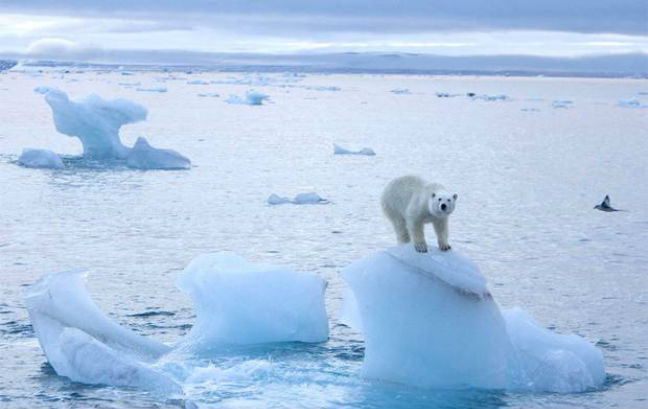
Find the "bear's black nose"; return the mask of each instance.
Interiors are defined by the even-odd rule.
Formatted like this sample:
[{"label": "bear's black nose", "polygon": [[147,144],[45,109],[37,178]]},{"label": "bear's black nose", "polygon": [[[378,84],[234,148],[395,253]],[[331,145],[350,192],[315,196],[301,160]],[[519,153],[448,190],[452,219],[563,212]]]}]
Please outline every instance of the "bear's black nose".
[{"label": "bear's black nose", "polygon": [[442,210],[445,211],[447,207],[447,206],[446,204],[442,204],[441,207]]}]

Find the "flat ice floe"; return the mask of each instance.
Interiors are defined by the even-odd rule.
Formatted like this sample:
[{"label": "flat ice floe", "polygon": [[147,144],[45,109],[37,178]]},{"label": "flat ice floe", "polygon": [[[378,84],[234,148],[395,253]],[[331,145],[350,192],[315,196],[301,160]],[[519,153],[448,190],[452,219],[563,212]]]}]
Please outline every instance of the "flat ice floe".
[{"label": "flat ice floe", "polygon": [[[65,92],[47,87],[38,87],[35,91],[45,95],[45,100],[51,107],[55,126],[58,131],[66,135],[79,138],[83,147],[83,157],[88,159],[104,161],[109,160],[118,160],[125,161],[128,166],[140,169],[186,169],[190,167],[190,160],[172,150],[154,148],[143,138],[139,138],[133,148],[128,147],[123,144],[119,134],[120,128],[124,125],[141,121],[146,119],[148,113],[145,107],[133,101],[122,99],[106,100],[97,95],[92,94],[78,101],[71,100]],[[29,158],[44,160],[47,156],[51,161],[53,152],[48,154],[42,153],[23,154],[25,161]]]},{"label": "flat ice floe", "polygon": [[62,169],[65,167],[60,157],[54,152],[42,149],[31,149],[25,148],[18,159],[18,162],[25,167],[40,168]]},{"label": "flat ice floe", "polygon": [[287,197],[277,195],[273,193],[268,197],[267,202],[269,205],[294,204],[298,205],[311,204],[328,204],[331,202],[314,192],[304,192],[296,195],[292,200]]},{"label": "flat ice floe", "polygon": [[333,144],[334,148],[334,154],[337,155],[355,155],[374,156],[376,155],[374,150],[370,148],[366,147],[359,150],[350,150],[342,147],[336,144]]},{"label": "flat ice floe", "polygon": [[443,253],[435,249],[427,254],[416,253],[408,245],[379,252],[356,262],[343,270],[343,276],[353,290],[346,308],[349,323],[358,322],[365,339],[364,373],[367,377],[427,387],[444,388],[458,388],[471,387],[542,392],[580,392],[601,387],[605,378],[602,352],[580,336],[556,334],[541,327],[527,314],[519,310],[502,313],[485,286],[485,281],[475,265],[454,251]]}]

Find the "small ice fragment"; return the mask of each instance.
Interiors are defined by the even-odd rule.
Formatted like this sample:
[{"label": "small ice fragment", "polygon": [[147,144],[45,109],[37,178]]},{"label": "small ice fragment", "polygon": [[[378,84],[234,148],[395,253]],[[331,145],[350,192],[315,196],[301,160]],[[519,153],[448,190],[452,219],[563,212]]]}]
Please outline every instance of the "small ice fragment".
[{"label": "small ice fragment", "polygon": [[33,168],[41,168],[62,169],[65,167],[60,157],[55,153],[51,151],[42,149],[31,149],[25,148],[18,159],[18,161],[22,166]]},{"label": "small ice fragment", "polygon": [[409,89],[405,88],[395,88],[397,89],[392,89],[390,92],[394,94],[401,95],[410,95],[411,93],[411,91]]},{"label": "small ice fragment", "polygon": [[366,147],[356,151],[350,150],[342,147],[336,144],[334,144],[334,154],[337,155],[355,155],[374,156],[376,155],[373,149]]},{"label": "small ice fragment", "polygon": [[267,203],[270,205],[277,205],[282,204],[291,203],[291,200],[287,197],[281,197],[275,194],[271,194],[267,199]]},{"label": "small ice fragment", "polygon": [[149,87],[147,88],[139,87],[135,90],[141,92],[149,92],[166,93],[167,91],[167,87]]}]

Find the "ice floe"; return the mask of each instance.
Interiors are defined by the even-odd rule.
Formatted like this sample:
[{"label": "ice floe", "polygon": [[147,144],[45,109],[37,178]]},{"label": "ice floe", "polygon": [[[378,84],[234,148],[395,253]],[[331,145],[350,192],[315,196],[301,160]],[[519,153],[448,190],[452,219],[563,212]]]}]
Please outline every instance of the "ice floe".
[{"label": "ice floe", "polygon": [[274,205],[287,204],[289,203],[298,205],[311,204],[328,204],[331,202],[314,192],[304,192],[296,195],[292,200],[287,197],[280,196],[276,194],[272,194],[268,197],[267,202],[270,205]]},{"label": "ice floe", "polygon": [[18,159],[18,162],[25,167],[38,168],[42,168],[61,169],[65,167],[60,157],[54,152],[42,149],[31,149],[25,148]]}]

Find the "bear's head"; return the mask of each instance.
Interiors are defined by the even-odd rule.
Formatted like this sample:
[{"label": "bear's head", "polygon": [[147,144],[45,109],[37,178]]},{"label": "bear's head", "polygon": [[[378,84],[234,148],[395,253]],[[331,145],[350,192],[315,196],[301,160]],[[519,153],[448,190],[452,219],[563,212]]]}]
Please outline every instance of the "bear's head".
[{"label": "bear's head", "polygon": [[449,216],[455,209],[455,205],[458,195],[456,194],[451,195],[445,192],[433,192],[431,196],[428,201],[428,209],[431,215],[440,218]]}]

